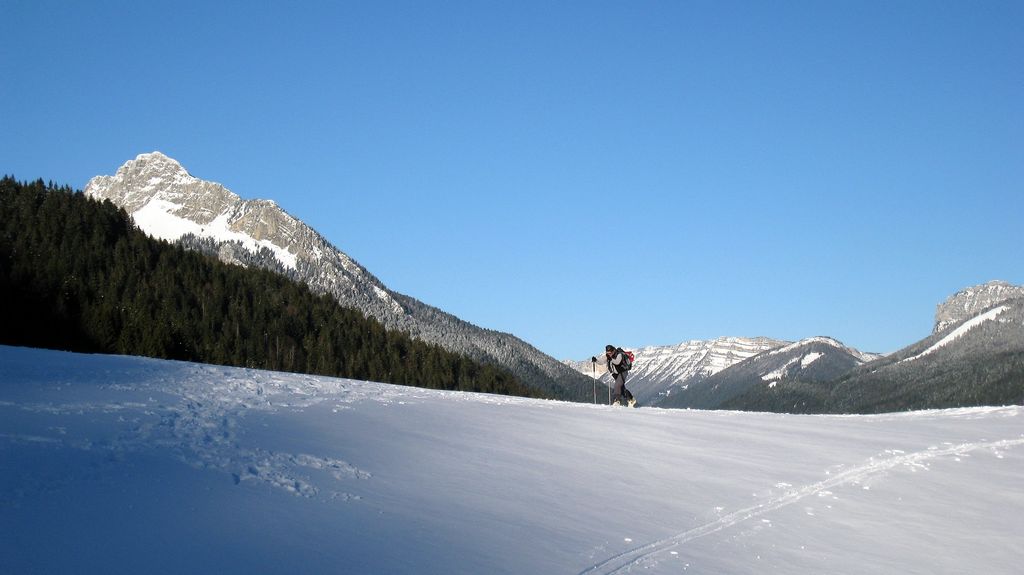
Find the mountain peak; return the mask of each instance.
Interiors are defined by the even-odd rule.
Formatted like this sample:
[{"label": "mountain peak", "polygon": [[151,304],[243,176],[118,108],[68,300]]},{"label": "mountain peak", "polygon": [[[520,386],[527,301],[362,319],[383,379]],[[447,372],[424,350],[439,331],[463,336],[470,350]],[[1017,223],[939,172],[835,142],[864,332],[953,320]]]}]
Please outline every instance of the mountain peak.
[{"label": "mountain peak", "polygon": [[[98,176],[91,179],[85,187],[85,195],[99,199],[107,199],[120,206],[133,215],[156,199],[165,201],[178,207],[197,201],[205,203],[215,202],[219,207],[236,202],[239,198],[219,184],[201,181],[193,176],[176,160],[158,151],[142,154],[122,165],[113,176]],[[178,239],[160,234],[155,234],[166,239]]]},{"label": "mountain peak", "polygon": [[993,280],[981,285],[973,286],[959,291],[938,306],[936,311],[934,333],[942,331],[951,326],[980,313],[986,309],[1009,299],[1024,297],[1024,286],[1017,286],[1005,281]]},{"label": "mountain peak", "polygon": [[791,344],[771,350],[767,353],[772,354],[787,353],[797,349],[810,346],[816,344],[820,344],[842,350],[850,349],[841,342],[831,337],[825,336],[814,336],[805,338]]},{"label": "mountain peak", "polygon": [[127,162],[118,169],[117,173],[126,175],[144,173],[156,175],[165,175],[178,177],[189,180],[196,180],[183,166],[179,161],[166,155],[159,151],[154,151],[147,153],[140,154],[134,159]]},{"label": "mountain peak", "polygon": [[[284,211],[272,200],[244,200],[221,184],[194,177],[176,160],[158,151],[141,154],[121,166],[113,176],[98,176],[90,180],[85,189],[86,196],[109,200],[127,211],[143,231],[157,238],[175,242],[188,235],[218,243],[236,243],[255,256],[265,249],[286,269],[296,270],[300,260],[315,261],[319,254],[329,253],[343,264],[348,276],[368,276],[365,271],[300,221]],[[336,283],[348,285],[361,280],[353,277],[336,279]],[[398,305],[389,298],[385,298],[389,307]],[[233,264],[239,261],[233,256],[225,259]]]},{"label": "mountain peak", "polygon": [[152,152],[139,154],[135,159],[128,162],[128,163],[137,162],[150,162],[171,164],[180,168],[183,166],[178,161],[170,157],[159,151],[154,151]]},{"label": "mountain peak", "polygon": [[767,352],[768,355],[790,353],[804,348],[825,346],[837,350],[854,357],[859,361],[866,363],[883,356],[875,353],[863,352],[854,348],[849,347],[840,341],[828,336],[813,336],[796,342]]}]

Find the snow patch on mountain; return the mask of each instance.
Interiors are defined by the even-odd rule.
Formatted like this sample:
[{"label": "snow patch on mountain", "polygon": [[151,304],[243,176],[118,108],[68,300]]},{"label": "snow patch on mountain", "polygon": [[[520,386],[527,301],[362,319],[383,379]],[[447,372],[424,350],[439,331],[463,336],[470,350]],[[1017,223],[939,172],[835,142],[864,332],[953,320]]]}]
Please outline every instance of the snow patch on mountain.
[{"label": "snow patch on mountain", "polygon": [[794,357],[775,370],[762,376],[761,379],[766,382],[778,381],[786,377],[791,367],[795,364],[802,361],[802,357]]},{"label": "snow patch on mountain", "polygon": [[813,352],[798,357],[794,357],[775,370],[762,376],[761,379],[766,382],[771,382],[770,387],[774,387],[777,382],[787,377],[790,373],[794,365],[800,363],[800,369],[804,369],[825,355],[823,353]]},{"label": "snow patch on mountain", "polygon": [[[806,338],[791,344],[774,349],[767,353],[771,355],[790,353],[801,348],[814,344],[822,344],[833,347],[850,354],[862,362],[867,363],[883,356],[880,354],[865,352],[849,347],[833,338],[825,336],[817,336]],[[815,360],[817,357],[808,361],[802,366],[805,367]]]},{"label": "snow patch on mountain", "polygon": [[176,215],[184,206],[165,200],[155,198],[131,215],[137,225],[153,237],[173,242],[188,234],[209,238],[223,242],[237,242],[253,253],[258,252],[260,248],[268,248],[287,269],[297,270],[297,256],[287,249],[267,240],[257,240],[247,234],[231,230],[229,214],[219,214],[208,224],[202,225]]},{"label": "snow patch on mountain", "polygon": [[1009,309],[1009,306],[1000,306],[990,310],[967,321],[961,325],[937,342],[919,354],[902,360],[898,363],[913,361],[930,354],[946,346],[962,337],[970,331],[985,322],[995,320],[1001,314]]},{"label": "snow patch on mountain", "polygon": [[821,358],[824,354],[820,353],[809,353],[801,358],[801,368],[806,368],[817,360]]}]

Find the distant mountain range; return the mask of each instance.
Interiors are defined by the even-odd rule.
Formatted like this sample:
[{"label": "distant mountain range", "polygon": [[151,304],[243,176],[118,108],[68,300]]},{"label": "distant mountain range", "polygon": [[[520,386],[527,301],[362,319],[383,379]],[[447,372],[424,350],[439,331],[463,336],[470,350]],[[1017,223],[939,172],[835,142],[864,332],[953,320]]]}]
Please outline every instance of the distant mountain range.
[{"label": "distant mountain range", "polygon": [[[742,361],[755,356],[764,351],[783,346],[786,342],[763,337],[748,338],[740,337],[724,337],[713,340],[694,340],[671,346],[651,346],[639,348],[630,348],[636,358],[627,386],[642,404],[649,405],[659,402],[668,395],[682,393],[690,386]],[[603,384],[609,385],[611,380],[602,353],[598,353],[596,365],[588,359],[565,363],[584,374],[598,377]]]},{"label": "distant mountain range", "polygon": [[691,385],[685,390],[668,396],[657,404],[663,407],[717,408],[731,400],[757,388],[772,389],[782,382],[795,380],[817,382],[828,382],[882,356],[864,353],[849,347],[834,339],[827,337],[813,337],[775,348],[733,365],[701,381]]},{"label": "distant mountain range", "polygon": [[268,200],[244,200],[220,184],[195,178],[178,162],[160,152],[143,154],[121,166],[113,176],[97,176],[88,182],[84,193],[92,198],[109,200],[129,213],[140,228],[150,235],[204,251],[231,263],[261,267],[277,271],[309,285],[315,291],[332,295],[340,304],[357,309],[391,329],[404,331],[415,337],[484,362],[508,368],[525,384],[564,399],[582,399],[591,393],[591,380],[514,336],[478,327],[408,296],[390,290],[371,273],[307,225]]},{"label": "distant mountain range", "polygon": [[[727,338],[636,350],[636,364],[627,385],[645,404],[663,407],[808,412],[861,413],[961,406],[1015,404],[1024,402],[1024,287],[996,281],[959,291],[937,307],[933,335],[889,356],[862,352],[829,337],[813,337],[792,343],[762,338]],[[567,363],[585,374],[594,370],[588,360]],[[602,362],[595,371],[600,375],[606,371]]]}]

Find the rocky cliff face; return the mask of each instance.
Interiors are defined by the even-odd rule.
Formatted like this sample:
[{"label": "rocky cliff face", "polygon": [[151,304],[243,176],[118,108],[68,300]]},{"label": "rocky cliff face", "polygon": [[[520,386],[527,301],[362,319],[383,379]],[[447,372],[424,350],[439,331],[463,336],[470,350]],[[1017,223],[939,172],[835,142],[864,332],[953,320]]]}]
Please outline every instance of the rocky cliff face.
[{"label": "rocky cliff face", "polygon": [[311,228],[269,200],[245,200],[219,184],[191,176],[180,163],[158,152],[143,154],[121,166],[114,175],[93,177],[84,189],[87,196],[108,200],[125,209],[145,233],[170,241],[186,240],[184,246],[203,249],[230,263],[259,266],[278,271],[309,285],[316,292],[330,294],[344,306],[354,307],[390,328],[405,331],[420,339],[469,356],[477,360],[506,367],[527,384],[561,397],[578,399],[589,383],[585,377],[513,336],[477,327],[438,309],[388,289],[377,278]]},{"label": "rocky cliff face", "polygon": [[986,309],[1007,300],[1024,297],[1024,286],[1017,286],[1001,281],[992,281],[985,284],[964,289],[958,292],[939,305],[936,310],[934,333],[938,333],[964,320],[975,316]]}]

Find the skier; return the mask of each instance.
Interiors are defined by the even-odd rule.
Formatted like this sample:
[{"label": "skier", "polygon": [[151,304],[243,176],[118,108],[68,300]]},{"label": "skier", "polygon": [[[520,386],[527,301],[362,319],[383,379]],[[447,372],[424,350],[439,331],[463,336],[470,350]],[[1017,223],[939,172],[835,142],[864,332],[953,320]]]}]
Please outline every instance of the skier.
[{"label": "skier", "polygon": [[[611,405],[619,405],[621,397],[625,397],[630,407],[636,406],[636,400],[632,394],[625,386],[626,370],[622,363],[626,361],[625,354],[622,350],[611,345],[606,345],[606,363],[609,371],[612,375],[614,380],[614,385],[612,395]],[[592,358],[596,362],[596,357]]]}]

